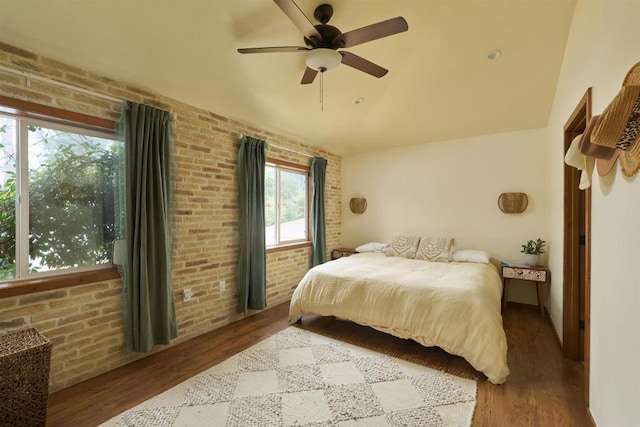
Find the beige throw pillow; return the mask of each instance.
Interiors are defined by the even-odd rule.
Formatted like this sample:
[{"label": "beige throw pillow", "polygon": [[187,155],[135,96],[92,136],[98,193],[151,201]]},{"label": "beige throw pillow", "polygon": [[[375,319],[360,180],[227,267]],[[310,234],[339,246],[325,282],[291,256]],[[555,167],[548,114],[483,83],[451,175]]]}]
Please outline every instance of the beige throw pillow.
[{"label": "beige throw pillow", "polygon": [[424,260],[434,262],[441,262],[448,263],[450,259],[454,245],[454,238],[422,238],[416,252],[415,259]]},{"label": "beige throw pillow", "polygon": [[385,250],[385,256],[393,256],[404,257],[412,259],[415,258],[417,249],[421,238],[414,236],[393,236],[391,246]]}]

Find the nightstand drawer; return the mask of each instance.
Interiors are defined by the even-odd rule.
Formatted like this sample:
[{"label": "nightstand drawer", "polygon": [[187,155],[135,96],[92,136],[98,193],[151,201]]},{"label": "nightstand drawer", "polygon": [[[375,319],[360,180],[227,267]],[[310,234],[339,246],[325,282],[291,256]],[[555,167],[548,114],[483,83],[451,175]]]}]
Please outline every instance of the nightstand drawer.
[{"label": "nightstand drawer", "polygon": [[503,266],[502,269],[503,278],[515,279],[542,282],[546,282],[547,278],[547,271],[545,270],[532,269],[524,267],[511,267]]}]

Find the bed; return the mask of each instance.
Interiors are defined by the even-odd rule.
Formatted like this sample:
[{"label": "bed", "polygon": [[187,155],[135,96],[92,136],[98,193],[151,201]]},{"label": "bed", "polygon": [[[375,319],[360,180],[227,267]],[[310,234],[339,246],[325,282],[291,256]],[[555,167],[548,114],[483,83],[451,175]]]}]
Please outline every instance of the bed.
[{"label": "bed", "polygon": [[503,384],[509,373],[507,362],[507,345],[500,309],[502,286],[496,267],[491,264],[464,262],[432,262],[369,252],[344,257],[315,267],[308,271],[294,291],[290,306],[289,321],[294,324],[305,314],[316,314],[349,320],[404,339],[412,339],[425,346],[437,346],[452,354],[463,357],[477,370],[485,374],[491,383]]}]

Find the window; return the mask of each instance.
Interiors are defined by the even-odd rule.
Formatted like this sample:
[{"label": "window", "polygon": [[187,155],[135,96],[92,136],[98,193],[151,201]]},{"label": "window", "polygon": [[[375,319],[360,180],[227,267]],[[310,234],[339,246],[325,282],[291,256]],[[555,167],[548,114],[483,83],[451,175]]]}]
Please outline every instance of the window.
[{"label": "window", "polygon": [[265,168],[265,225],[266,247],[272,247],[309,241],[309,223],[308,219],[309,205],[309,170],[278,162],[269,161]]},{"label": "window", "polygon": [[111,243],[114,238],[114,160],[118,143],[111,134],[20,116],[0,114],[0,281],[6,281],[88,270],[110,265]]}]

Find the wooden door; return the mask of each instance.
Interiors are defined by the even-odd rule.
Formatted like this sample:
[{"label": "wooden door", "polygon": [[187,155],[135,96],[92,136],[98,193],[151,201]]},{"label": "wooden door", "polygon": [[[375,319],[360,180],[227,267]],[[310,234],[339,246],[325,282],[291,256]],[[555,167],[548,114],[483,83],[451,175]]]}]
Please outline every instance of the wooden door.
[{"label": "wooden door", "polygon": [[[576,169],[565,164],[564,171],[564,246],[563,269],[563,350],[565,357],[585,362],[585,386],[586,399],[588,403],[589,385],[590,308],[591,209],[591,189],[579,190],[580,172]],[[574,110],[564,127],[564,152],[565,154],[574,138],[585,131],[587,123],[591,118],[591,88],[589,88]]]}]

